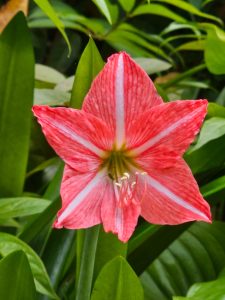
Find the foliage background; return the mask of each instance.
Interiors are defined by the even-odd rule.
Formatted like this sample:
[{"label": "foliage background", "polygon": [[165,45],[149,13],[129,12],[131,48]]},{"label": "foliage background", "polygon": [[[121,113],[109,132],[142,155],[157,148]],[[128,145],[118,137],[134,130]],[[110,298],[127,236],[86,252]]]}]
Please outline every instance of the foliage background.
[{"label": "foliage background", "polygon": [[[0,120],[0,226],[0,299],[13,300],[52,299],[103,300],[128,299],[165,300],[170,299],[217,300],[225,298],[225,226],[224,219],[225,173],[225,33],[224,31],[225,1],[213,0],[155,0],[149,1],[121,0],[117,1],[109,0],[57,1],[37,0],[29,2],[29,11],[25,8],[29,1],[10,0],[1,2],[0,19]],[[52,230],[51,225],[60,204],[59,190],[63,167],[62,163],[48,145],[31,113],[32,104],[65,105],[79,109],[93,79],[103,66],[103,62],[111,53],[126,50],[151,76],[164,100],[207,98],[210,102],[207,118],[196,141],[184,155],[198,182],[202,193],[211,205],[214,221],[212,225],[200,223],[190,223],[177,226],[159,226],[147,224],[141,219],[134,235],[127,245],[121,243],[112,234],[106,234],[98,227],[85,231]],[[16,14],[21,8],[27,15],[26,19],[22,13]]]}]

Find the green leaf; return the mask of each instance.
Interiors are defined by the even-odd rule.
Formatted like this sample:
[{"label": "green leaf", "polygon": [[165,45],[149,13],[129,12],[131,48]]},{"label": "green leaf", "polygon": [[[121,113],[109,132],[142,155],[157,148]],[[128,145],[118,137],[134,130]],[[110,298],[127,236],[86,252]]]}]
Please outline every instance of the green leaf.
[{"label": "green leaf", "polygon": [[15,196],[21,195],[23,188],[26,170],[26,166],[28,157],[31,122],[31,111],[33,95],[34,77],[34,58],[31,40],[30,33],[27,27],[25,17],[20,12],[10,23],[0,37],[0,138],[1,142],[0,147],[0,167],[1,171],[0,178],[0,195],[4,197]]},{"label": "green leaf", "polygon": [[155,58],[144,58],[140,57],[142,58],[136,58],[134,59],[149,75],[160,72],[170,69],[172,66],[171,64],[165,61]]},{"label": "green leaf", "polygon": [[218,117],[225,118],[225,107],[222,106],[215,103],[209,103],[208,106],[208,111],[207,116],[210,117]]},{"label": "green leaf", "polygon": [[222,136],[225,135],[225,119],[223,118],[214,117],[207,120],[205,121],[200,132],[200,134],[197,143],[193,146],[189,152],[190,153],[193,151],[195,151],[211,141],[217,139]]},{"label": "green leaf", "polygon": [[111,233],[106,233],[103,228],[102,225],[99,234],[97,247],[95,261],[94,276],[94,280],[96,279],[99,273],[105,264],[109,261],[118,256],[126,257],[127,251],[127,244],[120,241],[117,236]]},{"label": "green leaf", "polygon": [[96,5],[102,13],[106,18],[110,24],[112,24],[116,22],[118,17],[119,9],[118,5],[116,1],[104,0],[92,0]]},{"label": "green leaf", "polygon": [[[31,241],[39,234],[45,230],[49,228],[54,217],[60,207],[59,195],[60,185],[62,179],[62,175],[64,167],[65,166],[61,163],[53,179],[49,185],[43,197],[47,199],[52,200],[52,202],[42,213],[37,216],[33,216],[30,221],[26,224],[18,236],[23,240],[27,242],[27,243]],[[40,245],[40,240],[39,243]]]},{"label": "green leaf", "polygon": [[194,300],[203,300],[201,299],[208,300],[221,300],[225,299],[225,277],[224,275],[213,281],[207,282],[197,283],[192,286],[189,290],[187,294],[187,297],[173,297],[173,300],[183,300],[187,299]]},{"label": "green leaf", "polygon": [[90,87],[93,80],[99,72],[103,67],[104,63],[93,40],[92,41],[91,37],[86,47],[83,52],[77,67],[75,78],[72,91],[70,106],[76,108],[81,108],[84,98],[88,91]]},{"label": "green leaf", "polygon": [[51,20],[55,25],[61,33],[65,40],[67,44],[69,52],[69,55],[71,52],[71,46],[67,36],[64,30],[64,25],[60,19],[59,18],[56,12],[52,6],[49,2],[48,0],[34,0],[35,2],[41,9]]},{"label": "green leaf", "polygon": [[112,260],[106,264],[100,273],[95,283],[92,294],[91,300],[122,300],[126,299],[133,300],[142,300],[144,299],[143,295],[143,291],[142,287],[138,278],[132,269],[123,257],[117,257]]},{"label": "green leaf", "polygon": [[19,239],[12,235],[5,233],[1,232],[0,235],[0,252],[3,257],[6,256],[15,251],[20,250],[24,251],[26,253],[34,278],[34,280],[37,291],[48,296],[53,299],[58,299],[58,298],[53,289],[50,282],[48,275],[42,262],[38,255],[25,243]]},{"label": "green leaf", "polygon": [[45,264],[47,270],[54,288],[57,288],[59,284],[63,279],[65,275],[65,273],[71,265],[67,265],[68,260],[70,261],[74,259],[76,253],[75,250],[75,238],[76,230],[71,230],[62,229],[60,230],[53,230],[49,238],[44,251],[42,255],[42,259]]},{"label": "green leaf", "polygon": [[201,193],[205,196],[203,197],[208,197],[220,191],[225,189],[225,176],[222,176],[202,186],[201,187]]},{"label": "green leaf", "polygon": [[195,151],[186,152],[184,156],[186,161],[194,174],[200,173],[215,169],[221,169],[222,164],[225,162],[225,135],[211,141],[204,145],[200,148]]},{"label": "green leaf", "polygon": [[[186,295],[188,289],[193,283],[215,279],[225,265],[225,238],[224,233],[225,227],[225,223],[221,222],[215,222],[212,224],[208,224],[201,222],[195,223],[185,232],[159,256],[141,276],[141,280],[144,287],[146,299],[157,300],[167,300],[176,295]],[[204,296],[201,300],[205,300]]]},{"label": "green leaf", "polygon": [[146,4],[138,6],[132,13],[131,16],[132,17],[145,14],[151,14],[160,16],[168,18],[173,20],[177,22],[183,23],[187,22],[187,20],[179,15],[175,13],[169,9],[162,5],[156,4]]},{"label": "green leaf", "polygon": [[129,12],[131,11],[135,4],[135,0],[119,0],[119,2],[124,10],[124,11]]},{"label": "green leaf", "polygon": [[[185,231],[192,223],[188,223],[175,226],[164,226],[150,225],[147,223],[145,223],[140,226],[135,234],[130,241],[128,245],[128,260],[134,270],[139,275],[147,268],[149,264],[153,262],[165,249]],[[148,250],[151,249],[151,251]]]},{"label": "green leaf", "polygon": [[160,56],[168,60],[172,60],[171,59],[166,53],[166,52],[159,48],[159,45],[156,45],[143,37],[140,30],[131,31],[129,30],[123,30],[125,29],[119,27],[116,31],[114,31],[111,33],[106,37],[106,41],[110,43],[115,49],[120,50],[128,50],[129,53],[134,56],[141,56],[139,55],[148,56],[152,56],[152,52],[155,55]]},{"label": "green leaf", "polygon": [[199,16],[203,18],[209,19],[217,22],[218,24],[223,25],[223,24],[222,20],[210,14],[208,14],[204,13],[199,10],[194,6],[187,2],[182,0],[172,0],[174,1],[166,0],[154,0],[154,2],[160,2],[165,3],[171,5],[172,5],[186,11],[191,14],[193,14]]},{"label": "green leaf", "polygon": [[225,160],[225,132],[224,128],[225,124],[225,118],[220,118],[214,117],[206,121],[203,126],[198,140],[196,144],[192,147],[185,154],[185,159],[191,168],[193,173],[200,173],[205,172],[211,169],[220,168]]},{"label": "green leaf", "polygon": [[205,40],[198,40],[194,41],[191,41],[183,44],[176,48],[177,51],[185,50],[198,51],[202,51],[204,50],[206,46],[205,45]]},{"label": "green leaf", "polygon": [[33,198],[23,197],[19,198],[5,198],[0,199],[0,219],[7,219],[11,218],[27,216],[30,215],[40,213],[49,206],[50,202],[47,200],[40,198]]},{"label": "green leaf", "polygon": [[34,282],[33,277],[29,263],[26,256],[23,251],[15,251],[8,255],[0,261],[0,299],[21,300],[36,300],[36,294]]},{"label": "green leaf", "polygon": [[220,74],[225,74],[225,32],[219,28],[215,26],[214,27],[207,30],[208,31],[206,43],[205,48],[205,59],[207,67],[211,73],[219,75]]}]

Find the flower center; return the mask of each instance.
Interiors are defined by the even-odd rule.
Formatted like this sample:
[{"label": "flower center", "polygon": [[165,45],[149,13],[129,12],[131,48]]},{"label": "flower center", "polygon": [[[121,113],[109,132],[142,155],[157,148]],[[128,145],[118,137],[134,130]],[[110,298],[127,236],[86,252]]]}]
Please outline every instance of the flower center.
[{"label": "flower center", "polygon": [[137,165],[134,160],[134,157],[131,156],[130,151],[126,150],[124,146],[122,148],[118,149],[112,149],[111,151],[107,152],[105,158],[104,156],[103,161],[101,167],[107,168],[108,172],[108,176],[113,180],[118,182],[119,179],[126,173],[130,173],[131,171],[132,166],[137,168]]},{"label": "flower center", "polygon": [[[135,160],[135,156],[131,154],[131,151],[127,150],[124,146],[119,149],[113,148],[112,150],[107,152],[105,156],[103,157],[103,161],[100,168],[106,168],[108,173],[109,178],[112,180],[115,196],[118,206],[122,207],[130,205],[131,203],[136,204],[141,201],[140,197],[137,197],[137,186],[138,182],[141,177],[146,174],[138,165]],[[142,197],[145,192],[144,190]]]}]

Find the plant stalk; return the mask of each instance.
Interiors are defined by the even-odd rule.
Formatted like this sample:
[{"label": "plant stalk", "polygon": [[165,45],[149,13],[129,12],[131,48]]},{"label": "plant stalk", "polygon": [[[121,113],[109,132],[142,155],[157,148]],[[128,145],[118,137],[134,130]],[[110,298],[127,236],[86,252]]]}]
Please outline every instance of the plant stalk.
[{"label": "plant stalk", "polygon": [[95,259],[98,240],[100,225],[98,225],[91,228],[85,230],[85,234],[82,254],[81,258],[81,262],[80,271],[78,282],[76,293],[76,300],[90,300],[92,285],[94,269]]}]

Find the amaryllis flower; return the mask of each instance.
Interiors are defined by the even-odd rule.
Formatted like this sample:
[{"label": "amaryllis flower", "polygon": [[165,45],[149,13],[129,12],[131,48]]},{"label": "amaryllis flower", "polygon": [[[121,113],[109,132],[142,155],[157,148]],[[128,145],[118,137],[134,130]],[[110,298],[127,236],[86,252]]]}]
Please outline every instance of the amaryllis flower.
[{"label": "amaryllis flower", "polygon": [[96,78],[84,100],[82,111],[70,108],[53,108],[46,106],[34,106],[33,111],[38,120],[49,143],[57,153],[66,163],[61,188],[62,206],[53,227],[59,228],[63,227],[72,229],[85,228],[102,223],[106,232],[116,233],[121,241],[126,242],[134,231],[139,215],[149,222],[157,224],[178,224],[194,220],[211,221],[209,205],[200,194],[198,186],[188,166],[181,157],[198,132],[205,116],[207,108],[207,100],[196,100],[176,101],[164,104],[147,74],[125,53],[123,52],[111,56],[104,68]]}]

